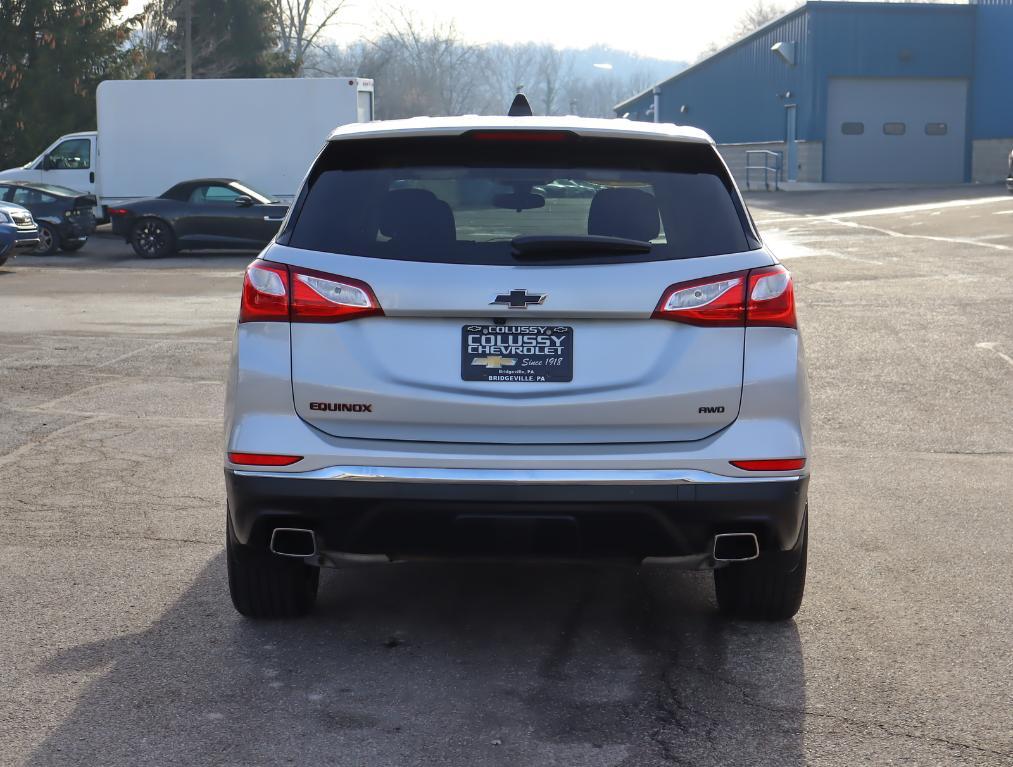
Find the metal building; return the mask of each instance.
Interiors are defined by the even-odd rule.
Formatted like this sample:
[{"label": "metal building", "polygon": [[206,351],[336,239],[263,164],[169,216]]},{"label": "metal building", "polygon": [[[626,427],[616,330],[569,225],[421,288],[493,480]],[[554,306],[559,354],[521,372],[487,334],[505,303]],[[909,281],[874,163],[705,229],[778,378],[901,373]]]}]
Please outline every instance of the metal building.
[{"label": "metal building", "polygon": [[921,183],[992,182],[1003,180],[1013,142],[1013,0],[973,0],[968,4],[809,2],[669,79],[615,106],[617,114],[635,119],[682,123],[702,128],[712,135],[739,181],[744,180],[748,150],[767,150],[768,155],[751,154],[749,164],[755,166],[757,156],[779,162],[782,180],[872,183],[885,182]]}]

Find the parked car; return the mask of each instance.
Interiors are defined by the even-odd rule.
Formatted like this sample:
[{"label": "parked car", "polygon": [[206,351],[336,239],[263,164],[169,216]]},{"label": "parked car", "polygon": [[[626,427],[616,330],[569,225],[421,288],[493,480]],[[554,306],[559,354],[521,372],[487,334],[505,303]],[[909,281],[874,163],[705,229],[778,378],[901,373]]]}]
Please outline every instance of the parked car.
[{"label": "parked car", "polygon": [[592,198],[602,185],[566,178],[554,180],[548,183],[533,187],[532,191],[546,197],[565,198]]},{"label": "parked car", "polygon": [[93,195],[76,191],[62,186],[24,182],[0,182],[0,200],[17,204],[28,209],[39,226],[39,246],[36,252],[43,255],[50,255],[60,249],[70,252],[78,250],[84,245],[97,226],[94,213],[97,203]]},{"label": "parked car", "polygon": [[287,212],[288,205],[271,201],[267,196],[234,179],[213,178],[185,181],[177,184],[158,197],[135,201],[123,206],[108,209],[114,233],[123,236],[141,258],[158,258],[170,255],[180,250],[211,249],[260,249],[275,236]]},{"label": "parked car", "polygon": [[[320,566],[455,557],[602,559],[713,569],[719,607],[732,616],[780,621],[796,614],[805,583],[810,442],[808,389],[790,274],[765,247],[710,136],[695,128],[612,119],[471,116],[404,120],[338,128],[317,158],[282,231],[245,272],[226,403],[227,562],[232,601],[241,614],[261,617],[301,614],[314,605]],[[560,178],[592,176],[601,187],[581,205],[550,206],[532,189]],[[476,210],[464,187],[478,180],[506,189]]]},{"label": "parked car", "polygon": [[18,252],[29,251],[36,249],[39,243],[39,231],[32,217],[30,211],[17,205],[0,201],[0,266],[5,263]]}]

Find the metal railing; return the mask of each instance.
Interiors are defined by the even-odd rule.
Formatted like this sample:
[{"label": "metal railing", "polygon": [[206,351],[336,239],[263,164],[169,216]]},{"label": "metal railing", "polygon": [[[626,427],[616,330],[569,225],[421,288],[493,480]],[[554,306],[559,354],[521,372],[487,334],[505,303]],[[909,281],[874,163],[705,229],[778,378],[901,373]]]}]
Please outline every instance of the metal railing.
[{"label": "metal railing", "polygon": [[774,189],[779,191],[779,182],[783,165],[783,152],[768,150],[746,150],[746,182],[747,190],[751,189],[751,171],[762,171],[765,190],[770,190],[771,173],[773,176]]}]

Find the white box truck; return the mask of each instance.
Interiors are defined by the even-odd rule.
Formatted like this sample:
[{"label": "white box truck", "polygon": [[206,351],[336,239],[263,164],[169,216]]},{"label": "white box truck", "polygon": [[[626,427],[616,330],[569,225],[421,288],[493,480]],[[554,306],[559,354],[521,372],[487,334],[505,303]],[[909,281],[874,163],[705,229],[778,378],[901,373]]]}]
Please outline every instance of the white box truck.
[{"label": "white box truck", "polygon": [[97,90],[97,131],[64,134],[24,167],[0,171],[0,180],[17,180],[59,185],[94,194],[102,207],[161,194],[176,183],[192,178],[219,177],[236,178],[279,200],[292,200],[307,169],[332,130],[343,124],[373,120],[373,80],[349,77],[341,78],[298,78],[104,81]]}]

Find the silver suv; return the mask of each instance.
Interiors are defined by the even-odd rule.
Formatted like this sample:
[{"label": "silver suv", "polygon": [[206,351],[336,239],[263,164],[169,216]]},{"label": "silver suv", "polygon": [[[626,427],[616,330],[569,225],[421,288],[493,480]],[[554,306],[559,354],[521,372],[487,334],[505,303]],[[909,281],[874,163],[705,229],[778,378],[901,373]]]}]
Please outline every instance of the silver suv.
[{"label": "silver suv", "polygon": [[[519,117],[463,117],[356,124],[337,129],[317,158],[280,233],[246,272],[232,361],[226,414],[227,556],[232,600],[241,614],[258,617],[293,616],[312,609],[321,567],[433,558],[609,559],[714,569],[717,603],[730,616],[776,620],[793,617],[802,599],[806,568],[809,428],[807,385],[790,275],[763,245],[727,169],[708,135],[696,129],[616,120]],[[548,187],[579,188],[567,196],[547,195]]]}]

